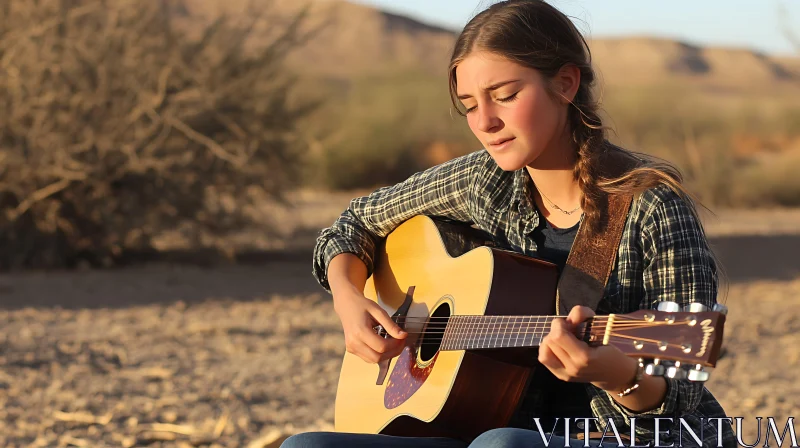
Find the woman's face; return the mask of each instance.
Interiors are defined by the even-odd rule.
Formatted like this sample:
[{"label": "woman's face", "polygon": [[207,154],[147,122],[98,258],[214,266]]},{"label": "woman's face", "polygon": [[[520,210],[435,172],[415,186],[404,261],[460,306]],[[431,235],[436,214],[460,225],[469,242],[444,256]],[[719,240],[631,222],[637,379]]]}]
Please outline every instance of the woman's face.
[{"label": "woman's face", "polygon": [[458,97],[467,110],[467,121],[472,131],[503,170],[513,171],[532,164],[545,150],[557,146],[562,138],[567,116],[567,102],[553,99],[547,87],[547,80],[536,70],[522,66],[490,52],[478,51],[472,53],[457,66],[456,71]]}]

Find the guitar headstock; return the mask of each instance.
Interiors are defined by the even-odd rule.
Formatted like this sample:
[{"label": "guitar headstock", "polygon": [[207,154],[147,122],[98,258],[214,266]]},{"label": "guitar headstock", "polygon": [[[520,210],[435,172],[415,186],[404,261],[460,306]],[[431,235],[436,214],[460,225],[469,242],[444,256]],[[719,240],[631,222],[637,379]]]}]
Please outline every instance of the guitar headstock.
[{"label": "guitar headstock", "polygon": [[723,338],[723,331],[727,308],[718,304],[710,311],[702,304],[694,303],[682,310],[678,304],[673,302],[661,302],[657,310],[640,310],[629,314],[609,316],[605,322],[596,320],[592,326],[595,333],[604,322],[607,327],[602,330],[603,344],[615,346],[628,356],[652,361],[646,364],[646,373],[653,375],[665,375],[671,378],[682,379],[687,378],[694,381],[706,381],[710,375],[704,368],[716,366]]}]

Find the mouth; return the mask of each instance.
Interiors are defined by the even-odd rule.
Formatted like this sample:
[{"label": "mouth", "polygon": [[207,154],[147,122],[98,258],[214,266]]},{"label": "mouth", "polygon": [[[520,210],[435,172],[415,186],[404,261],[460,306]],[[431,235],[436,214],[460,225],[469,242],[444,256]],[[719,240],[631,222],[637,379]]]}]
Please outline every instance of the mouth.
[{"label": "mouth", "polygon": [[488,142],[489,145],[493,147],[499,147],[503,146],[507,143],[512,142],[515,138],[516,137],[511,137],[509,138],[503,138]]}]

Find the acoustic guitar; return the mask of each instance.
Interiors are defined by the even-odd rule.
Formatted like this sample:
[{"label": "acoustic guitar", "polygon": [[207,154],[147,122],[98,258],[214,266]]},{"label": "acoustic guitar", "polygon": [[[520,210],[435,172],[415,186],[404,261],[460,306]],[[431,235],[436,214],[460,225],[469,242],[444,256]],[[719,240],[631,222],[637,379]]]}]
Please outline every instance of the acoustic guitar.
[{"label": "acoustic guitar", "polygon": [[[408,436],[442,436],[470,441],[486,430],[507,426],[525,391],[529,377],[538,364],[536,351],[555,317],[555,296],[558,274],[555,264],[492,247],[491,239],[477,230],[425,216],[416,216],[394,229],[378,252],[374,271],[365,286],[365,296],[381,305],[398,325],[409,333],[400,356],[373,365],[347,352],[344,356],[335,403],[335,431]],[[647,364],[645,373],[705,382],[717,360],[723,336],[726,309],[721,304],[709,311],[699,303],[682,310],[675,302],[664,302],[655,310],[641,310],[628,314],[597,315],[577,328],[576,336],[591,345],[612,345]],[[374,330],[384,337],[391,337],[379,326]]]}]

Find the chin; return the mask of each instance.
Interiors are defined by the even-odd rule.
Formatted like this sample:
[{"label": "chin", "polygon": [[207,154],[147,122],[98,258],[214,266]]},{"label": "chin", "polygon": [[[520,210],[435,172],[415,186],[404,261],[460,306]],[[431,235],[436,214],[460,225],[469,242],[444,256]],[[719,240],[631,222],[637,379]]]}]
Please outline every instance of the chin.
[{"label": "chin", "polygon": [[490,154],[499,167],[505,171],[516,171],[526,166],[527,165],[526,160],[522,155],[511,153],[497,153],[489,151]]}]

